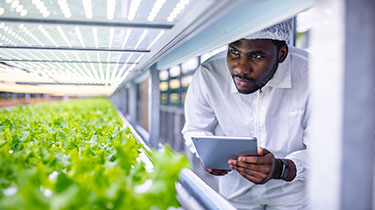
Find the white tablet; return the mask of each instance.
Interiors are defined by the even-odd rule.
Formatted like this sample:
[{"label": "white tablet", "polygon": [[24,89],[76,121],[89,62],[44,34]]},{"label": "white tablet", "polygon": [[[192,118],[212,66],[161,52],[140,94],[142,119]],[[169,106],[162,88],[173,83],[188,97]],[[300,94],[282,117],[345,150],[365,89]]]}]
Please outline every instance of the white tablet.
[{"label": "white tablet", "polygon": [[257,155],[257,139],[254,137],[239,137],[217,136],[193,136],[192,139],[198,154],[205,168],[227,170],[231,170],[228,164],[228,160],[232,158],[236,158],[241,155]]}]

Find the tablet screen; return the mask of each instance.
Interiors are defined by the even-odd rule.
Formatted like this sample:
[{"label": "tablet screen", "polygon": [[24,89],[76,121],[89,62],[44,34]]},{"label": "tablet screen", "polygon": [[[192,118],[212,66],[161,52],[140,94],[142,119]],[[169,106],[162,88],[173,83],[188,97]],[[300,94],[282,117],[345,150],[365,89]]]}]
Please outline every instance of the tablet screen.
[{"label": "tablet screen", "polygon": [[239,137],[217,136],[193,136],[192,140],[200,158],[205,168],[227,170],[231,170],[228,164],[228,160],[232,158],[236,158],[241,155],[257,155],[257,139],[254,137]]}]

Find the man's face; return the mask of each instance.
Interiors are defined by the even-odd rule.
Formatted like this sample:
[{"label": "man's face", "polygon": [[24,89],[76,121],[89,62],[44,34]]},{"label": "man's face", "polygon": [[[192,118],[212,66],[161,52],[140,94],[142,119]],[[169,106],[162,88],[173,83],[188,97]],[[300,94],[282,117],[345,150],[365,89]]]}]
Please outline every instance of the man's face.
[{"label": "man's face", "polygon": [[[241,39],[229,44],[227,55],[227,63],[235,84],[239,92],[245,94],[253,93],[265,85],[272,77],[278,66],[278,63],[284,61],[288,51],[286,47],[281,48],[280,54],[276,46],[270,39],[255,39],[251,40],[247,39]],[[286,53],[282,50],[286,48]]]}]

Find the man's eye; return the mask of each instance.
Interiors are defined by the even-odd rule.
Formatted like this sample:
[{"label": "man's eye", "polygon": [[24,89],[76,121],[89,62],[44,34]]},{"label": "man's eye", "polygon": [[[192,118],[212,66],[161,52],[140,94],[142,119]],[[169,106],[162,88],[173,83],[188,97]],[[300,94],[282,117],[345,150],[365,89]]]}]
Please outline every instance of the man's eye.
[{"label": "man's eye", "polygon": [[251,54],[251,58],[259,59],[263,57],[262,56],[258,54],[254,53],[255,54]]},{"label": "man's eye", "polygon": [[232,48],[230,50],[233,55],[239,55],[239,52],[236,50]]}]

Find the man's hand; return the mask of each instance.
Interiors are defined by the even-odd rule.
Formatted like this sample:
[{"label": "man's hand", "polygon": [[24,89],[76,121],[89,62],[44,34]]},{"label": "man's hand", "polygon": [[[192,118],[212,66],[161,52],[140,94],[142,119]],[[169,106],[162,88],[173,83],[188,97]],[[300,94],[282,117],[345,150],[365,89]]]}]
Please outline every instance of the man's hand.
[{"label": "man's hand", "polygon": [[223,170],[211,169],[205,168],[203,164],[201,163],[202,168],[207,172],[213,175],[220,176],[226,175],[226,174],[230,172],[230,170]]},{"label": "man's hand", "polygon": [[[281,177],[280,176],[282,171],[282,163],[280,159],[275,159],[274,155],[266,149],[262,148],[258,148],[258,156],[240,156],[236,159],[227,160],[231,169],[235,169],[244,177],[252,182],[256,184],[262,184],[273,178],[277,179]],[[295,172],[295,165],[291,160],[287,160],[293,163],[290,167],[294,167],[294,174]],[[293,175],[292,180],[295,175]]]}]

